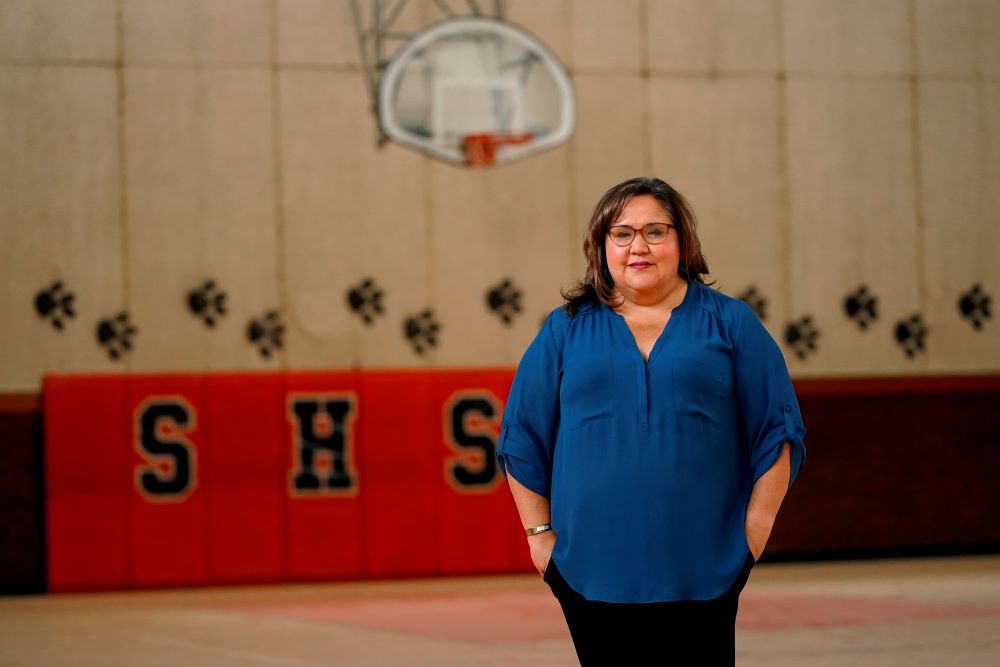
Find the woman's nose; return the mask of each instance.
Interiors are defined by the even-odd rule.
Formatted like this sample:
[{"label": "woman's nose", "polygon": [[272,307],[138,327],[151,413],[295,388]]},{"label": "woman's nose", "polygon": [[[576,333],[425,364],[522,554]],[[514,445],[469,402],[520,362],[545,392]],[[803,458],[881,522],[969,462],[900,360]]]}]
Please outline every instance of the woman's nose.
[{"label": "woman's nose", "polygon": [[630,251],[634,254],[644,254],[649,251],[649,245],[640,233],[636,233],[630,245]]}]

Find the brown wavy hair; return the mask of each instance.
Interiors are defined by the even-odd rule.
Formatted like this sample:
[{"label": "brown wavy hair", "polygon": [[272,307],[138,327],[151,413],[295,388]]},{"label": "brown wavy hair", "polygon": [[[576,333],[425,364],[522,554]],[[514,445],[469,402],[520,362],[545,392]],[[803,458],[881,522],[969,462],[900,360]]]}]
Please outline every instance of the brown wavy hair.
[{"label": "brown wavy hair", "polygon": [[622,182],[609,189],[598,202],[592,214],[583,248],[587,263],[584,278],[573,287],[560,293],[565,300],[563,308],[572,317],[582,305],[600,301],[612,308],[621,304],[613,301],[614,283],[607,265],[605,253],[605,236],[609,227],[616,221],[629,201],[637,196],[650,195],[660,202],[678,234],[680,253],[679,273],[687,280],[705,284],[705,277],[709,272],[696,229],[696,218],[690,205],[683,196],[663,180],[656,178],[635,177]]}]

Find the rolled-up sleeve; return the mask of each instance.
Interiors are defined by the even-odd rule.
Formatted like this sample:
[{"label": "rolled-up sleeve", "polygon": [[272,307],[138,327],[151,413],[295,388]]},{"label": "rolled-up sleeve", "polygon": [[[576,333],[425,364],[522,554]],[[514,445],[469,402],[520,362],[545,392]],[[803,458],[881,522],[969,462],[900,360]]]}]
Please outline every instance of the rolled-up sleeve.
[{"label": "rolled-up sleeve", "polygon": [[734,343],[734,370],[737,396],[750,449],[750,459],[754,483],[773,466],[780,456],[784,443],[789,441],[791,448],[790,486],[805,461],[804,435],[805,429],[786,364],[779,348],[757,317],[745,304],[741,304]]},{"label": "rolled-up sleeve", "polygon": [[546,497],[550,495],[552,461],[559,417],[560,356],[553,329],[557,315],[554,311],[546,320],[520,361],[507,400],[502,420],[496,455],[502,473],[513,476],[519,483],[538,494]]}]

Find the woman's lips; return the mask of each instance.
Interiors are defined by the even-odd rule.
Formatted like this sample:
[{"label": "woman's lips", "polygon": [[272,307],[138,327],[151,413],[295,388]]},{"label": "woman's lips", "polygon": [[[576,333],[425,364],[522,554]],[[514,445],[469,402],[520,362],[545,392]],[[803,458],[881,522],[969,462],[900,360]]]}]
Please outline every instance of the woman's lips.
[{"label": "woman's lips", "polygon": [[629,268],[640,269],[647,268],[653,266],[653,264],[648,262],[636,262],[628,265]]}]

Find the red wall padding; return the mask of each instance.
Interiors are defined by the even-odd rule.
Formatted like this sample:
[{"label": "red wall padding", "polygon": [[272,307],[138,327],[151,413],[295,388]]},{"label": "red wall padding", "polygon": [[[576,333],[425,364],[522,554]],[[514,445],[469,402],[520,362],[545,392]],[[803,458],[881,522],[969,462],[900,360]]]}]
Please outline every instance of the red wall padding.
[{"label": "red wall padding", "polygon": [[[132,488],[122,489],[128,498],[127,544],[128,584],[137,587],[203,584],[208,583],[207,570],[208,551],[207,544],[206,480],[202,479],[200,459],[212,451],[212,443],[206,436],[202,421],[213,419],[205,410],[203,378],[196,376],[137,376],[127,379],[124,415],[132,429],[125,427],[129,478]],[[136,426],[141,408],[151,402],[187,404],[192,418],[190,427],[177,430],[195,453],[192,460],[193,479],[192,490],[179,502],[165,502],[152,499],[140,493],[136,487],[137,470],[145,462],[138,448]],[[115,443],[108,443],[110,449]]]},{"label": "red wall padding", "polygon": [[286,433],[282,402],[284,387],[280,376],[259,376],[249,383],[242,375],[215,375],[206,377],[204,434],[211,447],[202,451],[199,464],[207,505],[208,579],[217,583],[238,583],[280,579],[285,571],[286,553],[284,548],[286,484],[284,478],[275,472],[285,469],[288,458],[283,439]]},{"label": "red wall padding", "polygon": [[365,398],[358,421],[370,444],[358,450],[358,469],[364,471],[361,483],[363,546],[363,575],[373,577],[404,575],[434,574],[440,571],[441,546],[436,543],[432,529],[441,522],[439,493],[442,483],[439,447],[440,432],[435,418],[433,397],[437,379],[428,373],[415,373],[404,376],[389,372],[365,372],[361,378],[361,395]]},{"label": "red wall padding", "polygon": [[[284,464],[275,471],[281,476],[286,492],[285,508],[287,519],[285,545],[288,561],[285,577],[289,579],[318,579],[358,577],[362,575],[362,545],[361,496],[357,491],[312,497],[295,494],[289,487],[293,459],[292,442],[294,427],[290,417],[288,401],[293,397],[317,397],[341,399],[355,399],[355,414],[364,407],[358,394],[358,374],[350,372],[321,374],[289,374],[284,377],[283,415],[284,432],[281,440]],[[381,446],[371,436],[367,437],[355,417],[348,422],[348,428],[353,431],[353,450],[355,467],[358,450]],[[359,470],[359,487],[363,487],[365,481]]]},{"label": "red wall padding", "polygon": [[133,495],[129,462],[132,454],[130,430],[125,406],[126,382],[122,377],[84,379],[52,378],[46,379],[42,413],[51,416],[44,422],[47,553],[49,590],[78,590],[127,587],[130,583],[129,504]]},{"label": "red wall padding", "polygon": [[[207,583],[241,583],[352,577],[378,577],[497,571],[531,571],[526,547],[503,481],[457,487],[447,479],[452,466],[483,470],[479,435],[496,435],[497,420],[513,371],[390,372],[119,377],[49,377],[44,392],[48,589],[78,590]],[[1000,376],[932,377],[798,380],[795,386],[807,427],[808,462],[787,497],[768,545],[768,555],[800,557],[996,552],[1000,543],[998,505]],[[352,408],[347,464],[359,474],[356,488],[342,495],[296,493],[291,484],[296,430],[289,401],[311,393]],[[41,562],[42,542],[24,544],[44,521],[30,515],[32,493],[42,482],[30,478],[30,437],[0,418],[12,463],[0,505],[19,510],[0,517],[0,527],[25,538],[10,548],[22,550],[5,573],[24,592],[44,588],[41,575],[27,580],[23,562]],[[160,438],[185,444],[197,461],[184,497],[148,499],[136,483],[137,471],[171,473],[170,461],[151,455],[137,439],[136,407],[159,400],[184,407],[187,424],[165,424]],[[449,408],[466,405],[464,442],[456,442]],[[36,408],[15,408],[14,417],[30,424]],[[15,518],[30,529],[16,532]]]},{"label": "red wall padding", "polygon": [[[44,393],[48,590],[63,591],[469,573],[528,571],[531,565],[520,524],[501,475],[491,461],[512,370],[403,372],[384,371],[266,374],[156,375],[46,377]],[[301,458],[303,437],[316,444],[311,466]],[[312,482],[303,482],[302,471],[315,474]]]}]

